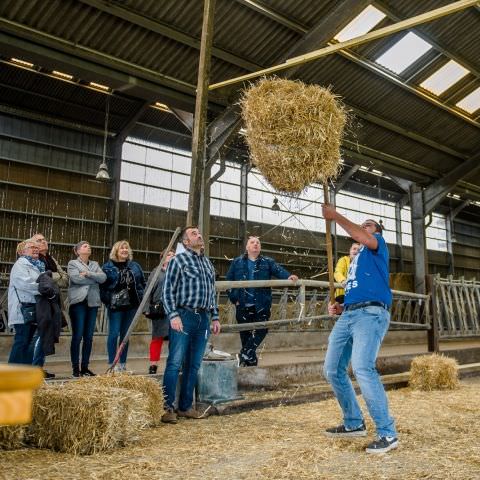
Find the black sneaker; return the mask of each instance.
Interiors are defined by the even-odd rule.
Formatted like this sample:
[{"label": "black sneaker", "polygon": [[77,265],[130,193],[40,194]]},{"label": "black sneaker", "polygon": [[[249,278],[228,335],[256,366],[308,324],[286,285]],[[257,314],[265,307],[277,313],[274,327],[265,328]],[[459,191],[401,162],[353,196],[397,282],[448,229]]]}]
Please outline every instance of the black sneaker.
[{"label": "black sneaker", "polygon": [[82,368],[80,372],[80,375],[83,376],[91,377],[96,376],[96,374],[87,368],[85,367],[86,368]]},{"label": "black sneaker", "polygon": [[79,378],[80,376],[80,372],[79,368],[74,366],[73,369],[73,371],[72,376],[76,378]]},{"label": "black sneaker", "polygon": [[158,369],[157,365],[151,365],[150,364],[148,373],[151,374],[155,374],[157,373],[157,369]]},{"label": "black sneaker", "polygon": [[340,438],[344,438],[363,437],[367,435],[366,427],[364,421],[360,426],[354,429],[347,429],[344,425],[336,426],[338,427],[329,428],[324,431],[325,435],[329,437]]},{"label": "black sneaker", "polygon": [[45,380],[46,379],[51,379],[55,378],[55,374],[54,373],[50,373],[44,370],[43,372]]},{"label": "black sneaker", "polygon": [[377,454],[385,453],[398,447],[398,439],[395,437],[381,437],[369,444],[366,448],[366,453]]}]

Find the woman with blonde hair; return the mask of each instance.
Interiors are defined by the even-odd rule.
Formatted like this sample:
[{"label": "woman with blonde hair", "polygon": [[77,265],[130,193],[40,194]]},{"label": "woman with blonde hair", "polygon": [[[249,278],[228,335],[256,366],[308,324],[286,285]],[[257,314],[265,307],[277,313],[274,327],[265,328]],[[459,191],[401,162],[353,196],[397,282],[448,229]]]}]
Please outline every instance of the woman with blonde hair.
[{"label": "woman with blonde hair", "polygon": [[[106,280],[100,287],[101,300],[107,306],[109,327],[107,345],[109,366],[114,361],[118,345],[123,339],[131,323],[144,294],[145,286],[144,274],[140,265],[133,261],[133,252],[127,240],[121,240],[114,244],[110,253],[110,260],[103,265],[102,269],[106,275]],[[126,363],[128,351],[128,343],[121,354],[118,370],[126,370]]]}]

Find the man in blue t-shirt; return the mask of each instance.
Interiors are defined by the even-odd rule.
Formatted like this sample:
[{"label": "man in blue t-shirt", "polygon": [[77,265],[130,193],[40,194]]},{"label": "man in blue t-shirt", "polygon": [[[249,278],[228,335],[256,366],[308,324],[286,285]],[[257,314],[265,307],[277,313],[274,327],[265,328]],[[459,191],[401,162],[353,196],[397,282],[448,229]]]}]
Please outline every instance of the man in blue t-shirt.
[{"label": "man in blue t-shirt", "polygon": [[333,220],[345,230],[353,239],[361,244],[361,248],[350,265],[345,288],[345,299],[343,307],[336,303],[329,304],[329,314],[340,315],[329,337],[328,346],[324,364],[324,375],[332,386],[343,413],[343,424],[326,430],[326,436],[341,438],[362,437],[367,435],[366,427],[347,369],[351,359],[353,372],[359,385],[370,415],[375,423],[378,439],[369,444],[366,449],[366,453],[384,453],[398,447],[398,442],[394,419],[389,413],[387,396],[375,366],[377,356],[384,337],[388,330],[390,318],[389,308],[392,301],[392,296],[389,286],[389,254],[387,246],[382,236],[382,227],[376,221],[368,219],[361,225],[355,224],[336,211],[332,205],[324,204],[322,208],[324,219]]}]

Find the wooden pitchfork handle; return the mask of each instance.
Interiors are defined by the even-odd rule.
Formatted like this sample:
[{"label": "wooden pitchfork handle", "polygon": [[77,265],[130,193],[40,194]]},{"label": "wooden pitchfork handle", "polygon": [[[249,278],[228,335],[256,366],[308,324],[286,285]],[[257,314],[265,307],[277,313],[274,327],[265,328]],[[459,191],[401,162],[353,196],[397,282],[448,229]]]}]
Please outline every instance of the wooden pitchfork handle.
[{"label": "wooden pitchfork handle", "polygon": [[[334,279],[333,256],[332,242],[331,227],[331,220],[326,219],[326,239],[327,261],[328,268],[329,288],[329,293],[330,303],[333,304],[335,303],[335,298],[334,293],[335,289],[334,284]],[[323,184],[324,198],[324,204],[330,204],[329,196],[329,192],[327,183],[326,182]]]}]

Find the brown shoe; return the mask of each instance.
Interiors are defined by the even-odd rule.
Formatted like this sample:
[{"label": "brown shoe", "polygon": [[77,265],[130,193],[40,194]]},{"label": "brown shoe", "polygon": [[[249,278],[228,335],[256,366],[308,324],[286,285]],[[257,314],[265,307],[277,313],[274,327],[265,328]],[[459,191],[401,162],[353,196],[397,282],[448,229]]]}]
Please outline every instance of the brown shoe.
[{"label": "brown shoe", "polygon": [[200,412],[194,408],[190,408],[190,409],[186,411],[182,411],[178,410],[178,417],[183,417],[193,419],[203,419],[207,417],[206,412]]},{"label": "brown shoe", "polygon": [[161,418],[161,422],[166,423],[176,424],[178,422],[177,415],[173,410],[166,410],[164,414],[163,414]]}]

